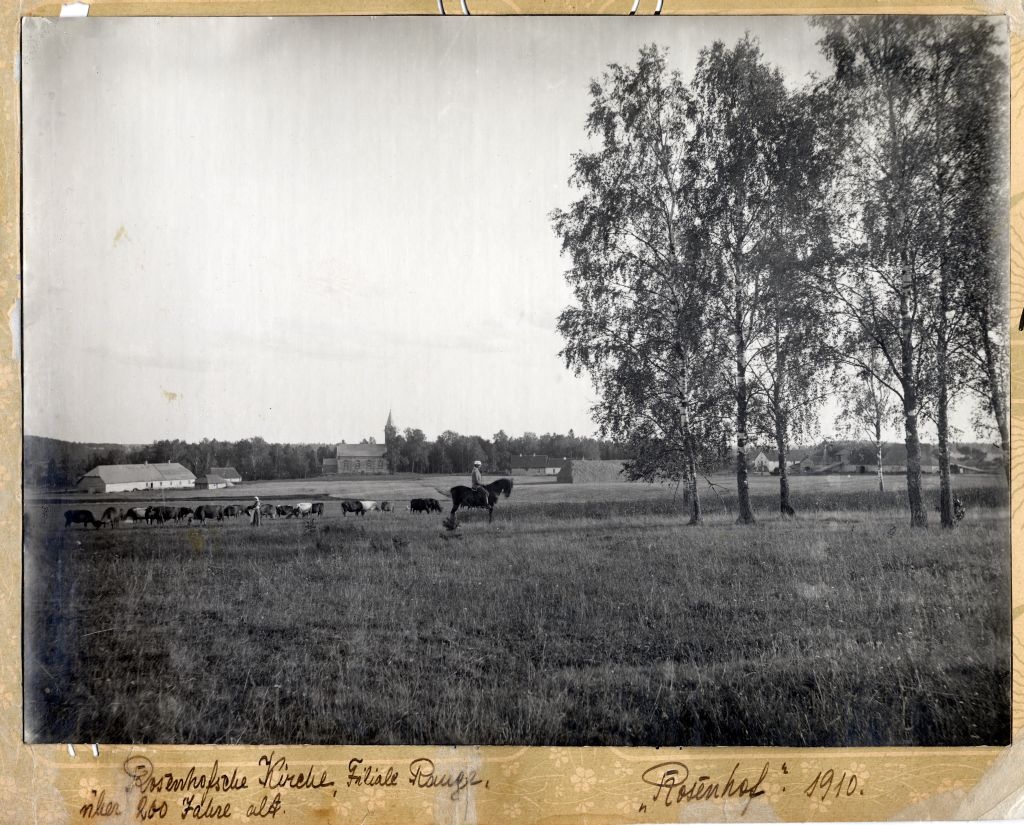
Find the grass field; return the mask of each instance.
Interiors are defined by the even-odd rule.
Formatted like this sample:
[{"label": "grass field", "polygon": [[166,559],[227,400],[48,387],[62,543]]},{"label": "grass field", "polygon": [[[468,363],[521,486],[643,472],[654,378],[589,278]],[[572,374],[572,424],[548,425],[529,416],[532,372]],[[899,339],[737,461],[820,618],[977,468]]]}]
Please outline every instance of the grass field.
[{"label": "grass field", "polygon": [[[440,517],[400,512],[344,518],[332,499],[322,520],[276,520],[256,530],[241,520],[203,527],[178,525],[63,530],[62,504],[29,504],[26,550],[26,720],[33,741],[585,744],[652,745],[963,745],[1008,743],[1010,722],[1009,529],[1005,487],[996,479],[957,479],[957,493],[968,505],[967,519],[954,531],[911,531],[897,482],[882,496],[868,480],[795,479],[796,522],[781,521],[772,513],[777,479],[756,477],[751,485],[761,521],[751,528],[734,525],[730,498],[707,495],[707,525],[691,529],[671,488],[658,486],[521,484],[498,506],[492,526],[480,512],[466,516],[456,534],[442,529]],[[367,482],[444,490],[459,478]],[[359,497],[399,497],[399,488],[377,487]],[[232,499],[248,500],[248,486]]]}]

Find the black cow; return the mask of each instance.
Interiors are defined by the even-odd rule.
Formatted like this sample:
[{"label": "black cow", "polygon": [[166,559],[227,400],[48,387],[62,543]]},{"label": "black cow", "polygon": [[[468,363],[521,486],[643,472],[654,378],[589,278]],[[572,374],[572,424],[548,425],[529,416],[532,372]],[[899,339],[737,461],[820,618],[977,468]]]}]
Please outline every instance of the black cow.
[{"label": "black cow", "polygon": [[176,512],[174,518],[175,521],[188,520],[186,521],[191,522],[193,516],[193,512],[192,508],[186,507],[179,507]]},{"label": "black cow", "polygon": [[277,516],[282,517],[289,518],[297,514],[296,509],[290,505],[278,505],[276,508],[276,512]]},{"label": "black cow", "polygon": [[417,498],[410,501],[410,510],[413,512],[424,512],[428,513],[435,512],[442,512],[439,500],[432,498]]},{"label": "black cow", "polygon": [[120,522],[120,516],[118,510],[113,507],[107,507],[104,511],[100,519],[101,524],[106,524],[113,528]]},{"label": "black cow", "polygon": [[341,506],[343,517],[350,513],[361,515],[361,516],[365,514],[365,510],[361,501],[353,499],[346,499],[341,502]]},{"label": "black cow", "polygon": [[147,508],[143,507],[134,507],[128,509],[120,514],[121,521],[126,521],[130,519],[133,523],[146,520],[147,516]]},{"label": "black cow", "polygon": [[324,506],[322,502],[313,502],[311,512],[315,516],[322,516],[324,512]]},{"label": "black cow", "polygon": [[73,524],[84,524],[87,528],[90,524],[97,528],[97,530],[101,528],[102,523],[94,518],[93,513],[88,510],[79,509],[77,510],[69,510],[64,513],[65,521],[65,528],[69,528]]},{"label": "black cow", "polygon": [[240,505],[228,505],[224,507],[223,514],[225,518],[235,518],[242,515],[244,511]]},{"label": "black cow", "polygon": [[194,518],[200,522],[200,524],[205,524],[207,519],[215,519],[218,521],[223,521],[223,508],[219,506],[201,505],[194,510]]},{"label": "black cow", "polygon": [[146,507],[146,514],[145,518],[146,522],[154,521],[158,524],[162,524],[166,521],[173,521],[177,511],[172,507]]},{"label": "black cow", "polygon": [[[276,518],[276,509],[274,505],[267,503],[262,503],[260,506],[261,515],[272,519]],[[244,513],[251,518],[252,511],[255,508],[255,504],[251,504],[244,509]]]},{"label": "black cow", "polygon": [[393,505],[391,501],[382,501],[380,504],[380,510],[383,512],[393,512]]}]

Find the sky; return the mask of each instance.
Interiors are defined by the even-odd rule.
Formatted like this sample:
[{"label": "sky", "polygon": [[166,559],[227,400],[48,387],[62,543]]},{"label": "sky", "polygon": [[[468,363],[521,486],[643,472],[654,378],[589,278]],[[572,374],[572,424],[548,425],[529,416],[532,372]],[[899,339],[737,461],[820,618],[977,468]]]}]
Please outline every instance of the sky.
[{"label": "sky", "polygon": [[380,438],[390,409],[398,427],[417,426],[432,437],[444,429],[489,436],[499,430],[593,434],[591,384],[564,368],[555,321],[572,299],[549,213],[574,199],[568,184],[571,153],[584,147],[589,82],[610,62],[634,62],[640,47],[653,41],[669,47],[669,63],[690,75],[700,49],[718,38],[731,44],[748,31],[759,38],[765,57],[795,83],[826,66],[816,48],[819,32],[799,17],[449,18],[99,18],[23,21],[25,432],[79,441],[142,443],[164,438],[330,442]]}]

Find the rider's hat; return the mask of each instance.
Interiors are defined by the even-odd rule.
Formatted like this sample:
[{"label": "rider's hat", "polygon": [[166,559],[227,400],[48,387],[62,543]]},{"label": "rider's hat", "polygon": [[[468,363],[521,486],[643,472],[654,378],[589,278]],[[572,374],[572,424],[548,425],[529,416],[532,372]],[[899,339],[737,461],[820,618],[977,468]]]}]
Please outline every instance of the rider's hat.
[{"label": "rider's hat", "polygon": [[474,461],[474,463],[475,466],[479,466],[481,465],[481,461],[479,460]]}]

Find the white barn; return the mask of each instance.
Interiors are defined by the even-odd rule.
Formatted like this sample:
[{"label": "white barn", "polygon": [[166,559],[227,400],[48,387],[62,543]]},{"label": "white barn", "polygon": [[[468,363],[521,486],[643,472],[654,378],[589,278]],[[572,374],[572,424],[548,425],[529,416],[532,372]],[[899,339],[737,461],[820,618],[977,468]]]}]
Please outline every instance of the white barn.
[{"label": "white barn", "polygon": [[179,463],[168,462],[161,464],[145,464],[99,465],[81,477],[76,484],[76,490],[91,493],[126,492],[130,491],[193,488],[195,484],[195,475]]}]

